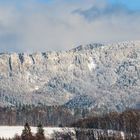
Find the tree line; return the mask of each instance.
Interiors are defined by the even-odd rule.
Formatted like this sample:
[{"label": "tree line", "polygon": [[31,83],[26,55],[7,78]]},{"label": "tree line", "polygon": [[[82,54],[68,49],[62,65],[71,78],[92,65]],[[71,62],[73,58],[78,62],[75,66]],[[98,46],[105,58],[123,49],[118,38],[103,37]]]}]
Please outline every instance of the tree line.
[{"label": "tree line", "polygon": [[[78,121],[73,119],[73,121],[70,120],[71,123],[72,121],[72,125],[68,124],[67,126],[72,127],[74,128],[75,132],[74,134],[70,132],[65,133],[57,132],[54,133],[54,137],[50,140],[59,140],[57,139],[64,140],[73,140],[74,138],[77,140],[126,140],[140,140],[140,110],[136,110],[132,109],[134,110],[127,110],[123,112],[113,112],[99,116],[100,115],[91,116],[93,117],[80,118]],[[45,136],[44,135],[44,131],[42,125],[41,125],[44,120],[42,122],[40,114],[40,117],[34,116],[38,118],[34,120],[38,120],[42,123],[38,125],[38,129],[36,134],[34,136],[32,133],[29,125],[27,122],[24,126],[24,129],[21,136],[16,136],[12,139],[8,139],[11,140],[46,140]],[[70,114],[65,115],[63,114],[66,118],[64,119],[68,119],[68,115]],[[27,113],[26,115],[29,117],[33,117]],[[60,114],[64,113],[60,111],[62,108],[60,109],[59,107]],[[58,112],[58,108],[56,106],[57,109],[54,111]],[[39,107],[35,109],[40,111]],[[54,116],[59,118],[61,115],[59,116]],[[57,121],[55,120],[59,125],[58,120]],[[28,108],[30,113],[31,110]],[[33,116],[38,114],[38,113],[33,115]],[[58,115],[56,114],[52,113],[54,115]],[[0,139],[0,140],[4,140],[5,139]],[[41,106],[41,110],[42,112],[42,108]],[[82,113],[77,113],[80,114]],[[64,121],[66,120],[61,120]],[[36,124],[38,123],[37,121]]]},{"label": "tree line", "polygon": [[117,113],[119,112],[112,112],[108,114],[106,114],[102,116],[97,116],[91,117],[84,119],[80,119],[80,120],[76,122],[71,125],[72,127],[85,128],[100,129],[105,131],[106,132],[108,131],[106,130],[111,130],[123,132],[129,139],[140,140],[140,110],[136,110],[134,109],[132,110],[127,110],[123,112]]},{"label": "tree line", "polygon": [[17,125],[22,125],[22,127],[25,123],[26,122],[30,122],[30,125],[35,126],[40,122],[45,126],[67,126],[76,121],[82,118],[85,118],[91,111],[87,109],[82,109],[78,108],[72,109],[61,106],[48,106],[42,105],[38,106],[28,105],[24,105],[17,108],[13,107],[0,107],[0,125],[12,125],[16,126]]}]

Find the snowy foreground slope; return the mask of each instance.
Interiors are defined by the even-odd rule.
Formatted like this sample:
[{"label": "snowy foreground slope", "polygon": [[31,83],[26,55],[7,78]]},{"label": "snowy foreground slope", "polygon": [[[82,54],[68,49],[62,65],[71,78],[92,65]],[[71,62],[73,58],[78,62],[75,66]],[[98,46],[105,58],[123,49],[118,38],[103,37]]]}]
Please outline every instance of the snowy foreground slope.
[{"label": "snowy foreground slope", "polygon": [[140,100],[140,41],[136,41],[134,42],[128,42],[109,44],[92,44],[80,46],[74,49],[68,51],[58,52],[50,52],[40,53],[40,52],[31,54],[25,53],[21,54],[13,53],[12,54],[4,53],[0,54],[0,106],[8,105],[9,106],[11,105],[16,106],[24,104],[34,104],[36,105],[40,103],[48,105],[64,105],[72,108],[77,107],[90,107],[101,110],[110,111],[114,110],[119,111],[125,110],[127,108],[131,107],[135,107],[139,108]]},{"label": "snowy foreground slope", "polygon": [[[17,135],[21,136],[22,130],[25,128],[22,126],[0,126],[0,138],[12,138],[16,135]],[[45,137],[50,138],[52,138],[54,133],[56,132],[65,133],[69,132],[74,133],[75,133],[73,128],[65,128],[51,127],[46,127],[45,129],[44,127]],[[35,127],[31,127],[31,130],[34,135],[37,131],[37,128]]]},{"label": "snowy foreground slope", "polygon": [[[70,137],[74,140],[78,140],[76,138],[76,133],[74,128],[66,128],[50,127],[46,127],[44,128],[45,136],[45,137],[49,139],[54,138],[57,136],[58,139],[58,136],[54,134],[57,133],[68,134],[72,136]],[[12,138],[16,135],[22,136],[21,135],[23,128],[22,126],[0,126],[0,138],[6,138],[4,139]],[[121,136],[124,140],[124,133],[120,131],[107,130],[109,131],[107,131],[109,137],[110,136],[114,136],[112,135]],[[103,131],[99,129],[92,129],[92,132],[94,132],[94,137],[98,140],[98,134],[101,133],[102,135]],[[33,135],[36,133],[37,128],[35,127],[31,127],[31,128]],[[91,129],[87,130],[89,129],[85,130],[85,133]]]}]

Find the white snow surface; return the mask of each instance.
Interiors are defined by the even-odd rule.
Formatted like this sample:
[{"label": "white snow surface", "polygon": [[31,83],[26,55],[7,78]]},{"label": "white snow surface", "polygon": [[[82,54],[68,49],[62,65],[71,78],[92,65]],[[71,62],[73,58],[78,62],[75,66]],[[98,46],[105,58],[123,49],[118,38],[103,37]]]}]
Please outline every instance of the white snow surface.
[{"label": "white snow surface", "polygon": [[[22,134],[22,130],[25,128],[22,126],[0,126],[0,138],[4,138],[9,139],[7,138],[12,138],[16,135],[20,135],[19,136]],[[70,132],[74,133],[74,129],[72,128],[65,128],[51,127],[44,127],[45,135],[47,138],[51,138],[55,131],[56,132]],[[34,135],[37,131],[37,128],[35,127],[31,127],[31,131]]]},{"label": "white snow surface", "polygon": [[96,64],[92,58],[90,56],[89,60],[88,67],[91,72],[96,68]]},{"label": "white snow surface", "polygon": [[[4,138],[7,139],[12,138],[16,135],[17,135],[21,136],[22,132],[22,131],[24,128],[24,126],[0,126],[0,138]],[[45,137],[49,139],[54,138],[55,131],[56,132],[65,134],[63,133],[71,133],[73,137],[72,136],[73,140],[76,140],[76,136],[75,129],[73,128],[63,127],[59,128],[61,127],[44,127],[45,135]],[[121,131],[109,130],[107,131],[109,136],[113,136],[115,134],[122,136],[122,139],[126,139],[125,138],[124,132]],[[99,129],[92,129],[94,130],[96,139],[98,140],[98,136],[97,138],[98,132],[103,133],[103,130]],[[31,127],[31,131],[33,135],[37,132],[37,127]],[[87,131],[89,130],[88,128]]]}]

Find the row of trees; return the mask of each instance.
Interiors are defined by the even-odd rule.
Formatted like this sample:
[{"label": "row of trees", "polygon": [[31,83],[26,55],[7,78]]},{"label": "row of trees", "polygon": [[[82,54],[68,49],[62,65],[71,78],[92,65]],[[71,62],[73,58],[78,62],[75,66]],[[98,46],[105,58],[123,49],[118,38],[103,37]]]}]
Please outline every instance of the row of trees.
[{"label": "row of trees", "polygon": [[38,106],[25,105],[18,108],[8,107],[3,108],[1,106],[0,108],[0,125],[24,125],[25,122],[31,122],[29,123],[33,126],[37,126],[37,125],[41,120],[41,123],[45,126],[65,126],[69,125],[74,122],[82,118],[86,117],[86,116],[90,111],[87,109],[70,109],[65,107],[59,106],[46,106],[42,105]]},{"label": "row of trees", "polygon": [[105,131],[109,130],[120,131],[120,132],[122,131],[128,138],[133,139],[140,140],[140,110],[128,110],[121,113],[115,112],[110,113],[103,116],[89,117],[91,118],[82,119],[72,124],[73,127],[86,128],[88,128],[101,129]]},{"label": "row of trees", "polygon": [[[57,139],[64,140],[71,140],[75,139],[80,140],[124,140],[140,140],[140,110],[128,110],[126,111],[121,113],[115,112],[110,113],[103,116],[98,116],[90,117],[83,119],[81,119],[72,124],[71,126],[75,128],[75,133],[71,132],[64,133],[62,132],[55,132],[52,140],[59,140]],[[21,136],[17,136],[10,140],[46,140],[45,136],[44,135],[44,131],[42,125],[38,125],[38,129],[36,134],[34,136],[32,133],[30,127],[28,123],[26,123],[24,127],[24,129]],[[108,130],[111,129],[110,131]]]}]

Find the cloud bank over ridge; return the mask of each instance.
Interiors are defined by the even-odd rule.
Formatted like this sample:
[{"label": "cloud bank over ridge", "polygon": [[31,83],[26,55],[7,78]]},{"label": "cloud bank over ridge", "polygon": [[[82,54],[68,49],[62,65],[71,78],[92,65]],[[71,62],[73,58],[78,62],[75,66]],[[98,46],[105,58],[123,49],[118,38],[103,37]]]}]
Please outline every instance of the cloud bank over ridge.
[{"label": "cloud bank over ridge", "polygon": [[139,25],[140,21],[140,10],[136,9],[130,9],[125,5],[121,4],[113,4],[105,0],[80,0],[68,2],[67,0],[55,0],[44,2],[45,1],[40,2],[31,0],[20,1],[14,0],[11,2],[7,0],[5,2],[1,2],[0,11],[0,51],[3,52],[13,51],[20,52],[24,51],[33,52],[39,51],[62,50],[67,50],[81,44],[84,44],[94,42],[115,42],[127,40],[139,40],[140,33],[140,29]]}]

